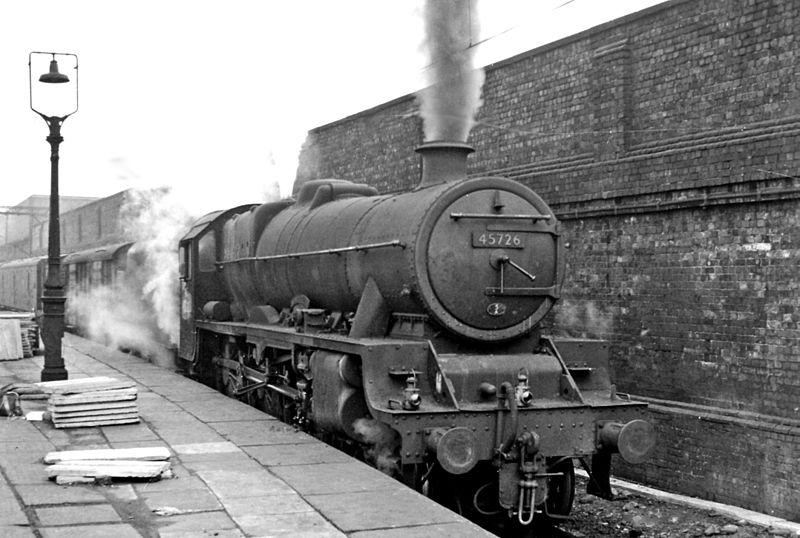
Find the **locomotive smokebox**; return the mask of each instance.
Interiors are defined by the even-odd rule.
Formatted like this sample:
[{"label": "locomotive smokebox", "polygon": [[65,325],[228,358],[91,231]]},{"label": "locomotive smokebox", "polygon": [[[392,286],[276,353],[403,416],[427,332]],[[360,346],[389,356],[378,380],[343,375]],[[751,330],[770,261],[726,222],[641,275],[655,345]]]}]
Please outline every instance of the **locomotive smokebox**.
[{"label": "locomotive smokebox", "polygon": [[453,181],[466,179],[467,156],[474,151],[473,147],[465,143],[450,141],[431,141],[423,144],[416,148],[417,152],[421,154],[422,164],[421,179],[418,188],[423,188],[431,185]]}]

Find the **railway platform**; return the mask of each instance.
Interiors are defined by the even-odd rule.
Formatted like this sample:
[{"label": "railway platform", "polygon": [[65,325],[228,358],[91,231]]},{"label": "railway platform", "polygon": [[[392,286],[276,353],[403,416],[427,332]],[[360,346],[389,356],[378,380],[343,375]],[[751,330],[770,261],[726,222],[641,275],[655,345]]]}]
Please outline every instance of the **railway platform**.
[{"label": "railway platform", "polygon": [[[0,536],[57,538],[68,537],[219,537],[268,536],[373,538],[378,537],[480,537],[493,535],[376,470],[263,413],[171,371],[67,333],[63,340],[64,358],[70,379],[103,375],[137,383],[139,424],[57,429],[50,422],[0,417]],[[96,484],[61,486],[48,479],[43,456],[52,451],[138,447],[167,447],[174,477],[151,482],[117,480],[109,485]],[[13,382],[31,383],[39,381],[43,357],[0,362],[0,386]],[[47,400],[22,400],[23,412],[44,410]]]}]

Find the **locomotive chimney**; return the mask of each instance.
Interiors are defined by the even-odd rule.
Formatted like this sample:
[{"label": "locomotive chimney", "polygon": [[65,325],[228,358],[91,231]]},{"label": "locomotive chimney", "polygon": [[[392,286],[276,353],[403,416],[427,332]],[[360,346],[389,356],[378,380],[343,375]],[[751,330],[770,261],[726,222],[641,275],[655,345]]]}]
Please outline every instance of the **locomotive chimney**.
[{"label": "locomotive chimney", "polygon": [[452,141],[433,141],[424,143],[415,149],[421,156],[421,180],[417,188],[421,188],[440,183],[466,179],[467,159],[468,154],[473,152],[474,148],[465,143]]}]

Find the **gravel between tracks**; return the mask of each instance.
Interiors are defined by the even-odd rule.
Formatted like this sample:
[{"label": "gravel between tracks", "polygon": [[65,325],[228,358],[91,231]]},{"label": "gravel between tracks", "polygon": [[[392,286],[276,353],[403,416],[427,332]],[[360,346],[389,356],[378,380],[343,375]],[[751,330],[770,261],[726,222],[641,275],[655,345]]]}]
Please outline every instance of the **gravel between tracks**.
[{"label": "gravel between tracks", "polygon": [[727,536],[733,538],[768,538],[778,536],[800,536],[797,531],[789,528],[792,524],[767,527],[743,518],[732,517],[710,509],[687,505],[614,487],[615,498],[609,501],[585,494],[585,479],[577,477],[576,496],[570,520],[561,524],[561,528],[577,538],[608,537],[641,538],[677,538],[715,536]]}]

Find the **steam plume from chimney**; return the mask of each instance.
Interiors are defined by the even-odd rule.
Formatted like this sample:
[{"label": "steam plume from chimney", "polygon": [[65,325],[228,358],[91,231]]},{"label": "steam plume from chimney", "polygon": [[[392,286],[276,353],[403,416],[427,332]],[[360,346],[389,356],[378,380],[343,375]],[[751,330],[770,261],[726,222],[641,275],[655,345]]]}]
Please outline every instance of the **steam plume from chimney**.
[{"label": "steam plume from chimney", "polygon": [[424,11],[425,21],[425,46],[431,64],[428,74],[429,86],[418,93],[426,141],[443,140],[466,142],[469,132],[473,125],[475,116],[482,103],[481,90],[484,80],[484,71],[473,67],[473,50],[471,46],[471,36],[477,36],[479,28],[476,8],[477,0],[426,0]]}]

